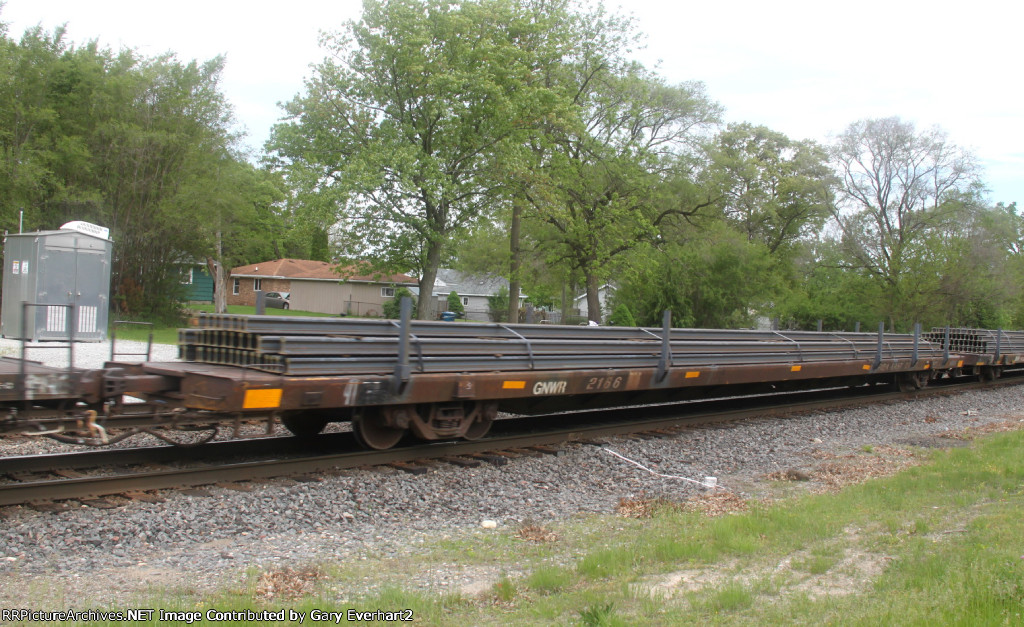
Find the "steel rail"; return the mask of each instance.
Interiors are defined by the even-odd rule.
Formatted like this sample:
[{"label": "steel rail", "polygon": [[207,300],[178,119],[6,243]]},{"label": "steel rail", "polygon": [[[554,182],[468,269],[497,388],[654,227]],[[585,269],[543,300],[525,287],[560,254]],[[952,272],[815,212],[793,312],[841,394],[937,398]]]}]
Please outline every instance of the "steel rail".
[{"label": "steel rail", "polygon": [[925,339],[935,342],[945,342],[948,333],[948,340],[951,351],[981,354],[995,354],[1000,351],[1006,353],[1017,354],[1024,353],[1024,331],[1013,331],[978,329],[934,327],[931,331],[924,334]]},{"label": "steel rail", "polygon": [[[442,357],[418,357],[410,363],[413,373],[443,373],[546,370],[555,371],[649,368],[657,365],[659,356],[653,352],[648,354],[587,356],[571,355],[520,356],[514,355],[473,355]],[[249,352],[226,349],[197,351],[195,360],[212,364],[246,366],[272,373],[298,376],[387,374],[393,371],[397,362],[396,358],[344,357],[290,357],[275,355],[260,355]],[[851,356],[845,353],[824,353],[795,360],[790,353],[771,353],[738,355],[684,354],[672,353],[672,367],[704,367],[725,365],[807,363],[850,360]],[[911,360],[911,351],[893,353],[891,358]]]},{"label": "steel rail", "polygon": [[[917,361],[946,355],[942,345],[920,340],[920,335],[864,334],[798,332],[790,334],[776,332],[669,329],[667,319],[660,336],[646,328],[545,327],[534,325],[455,324],[404,320],[399,326],[390,321],[362,320],[334,320],[248,316],[202,317],[207,325],[222,324],[233,329],[201,328],[180,331],[183,360],[249,367],[279,374],[305,376],[383,374],[400,370],[427,373],[478,372],[501,370],[559,370],[651,367],[655,357],[660,374],[674,367],[828,361],[865,359],[873,353],[876,368],[883,359]],[[410,344],[416,354],[414,365],[400,355],[408,354]],[[280,334],[318,330],[319,336]]]},{"label": "steel rail", "polygon": [[[199,329],[184,329],[180,332],[183,343],[193,342],[198,333],[244,332],[249,334],[382,336],[393,335],[398,332],[389,321],[345,318],[333,319],[274,316],[246,316],[222,314],[202,314],[198,320]],[[659,337],[660,328],[583,327],[532,325],[501,325],[485,323],[453,323],[428,321],[411,321],[411,332],[420,337],[463,337],[470,335],[485,338],[513,339],[517,334],[530,340],[571,337],[598,341],[617,339],[641,340]],[[1024,331],[997,331],[973,329],[951,329],[953,348],[962,345],[974,352],[991,353],[993,349],[987,344],[1000,341],[1005,352],[1024,353]],[[799,340],[820,337],[820,333],[812,331],[788,331],[784,333],[771,331],[739,330],[672,329],[670,335],[672,340],[690,341],[703,339],[732,341],[741,338],[760,341],[778,340],[778,335]],[[878,336],[874,333],[852,332],[829,332],[838,338],[868,341]],[[937,328],[923,336],[924,341],[942,344],[944,330]],[[887,333],[886,342],[912,340],[912,335]]]},{"label": "steel rail", "polygon": [[[639,347],[655,351],[660,350],[661,344],[656,340],[609,340],[605,341],[540,339],[526,342],[520,339],[430,338],[411,339],[428,355],[458,355],[481,352],[552,354],[612,354],[636,352]],[[361,355],[394,355],[401,340],[395,337],[344,338],[308,336],[256,336],[254,343],[230,342],[219,344],[190,341],[190,345],[247,350],[262,354],[277,354],[293,356],[306,355],[356,354]],[[672,341],[673,349],[685,352],[718,354],[722,353],[778,351],[790,347],[790,342],[720,341]],[[829,340],[805,341],[800,343],[801,351],[806,353],[842,351],[855,356],[860,350],[874,350],[874,340],[855,341],[843,339],[834,341]]]},{"label": "steel rail", "polygon": [[[218,459],[243,456],[309,452],[311,445],[310,441],[288,436],[268,436],[243,439],[210,442],[194,446],[161,445],[131,448],[106,449],[34,455],[0,456],[0,475],[78,470],[106,467]],[[338,443],[332,438],[335,434],[323,434],[312,445],[316,448],[327,448]]]},{"label": "steel rail", "polygon": [[[180,330],[189,336],[196,331],[230,331],[272,335],[326,335],[383,337],[398,334],[398,330],[387,320],[340,318],[319,318],[276,316],[250,316],[226,314],[201,314],[198,320],[198,328]],[[662,328],[572,326],[480,323],[460,323],[414,320],[410,322],[410,332],[420,337],[467,337],[516,339],[512,331],[530,339],[563,339],[567,337],[594,340],[624,339],[629,340],[651,339],[651,333],[661,338]],[[672,340],[732,340],[742,338],[758,340],[778,341],[779,336],[798,338],[820,338],[823,334],[812,331],[785,331],[690,329],[672,328],[669,333]],[[828,332],[838,337],[869,339],[876,337],[875,333],[841,332]],[[887,334],[887,336],[912,340],[912,334]]]}]

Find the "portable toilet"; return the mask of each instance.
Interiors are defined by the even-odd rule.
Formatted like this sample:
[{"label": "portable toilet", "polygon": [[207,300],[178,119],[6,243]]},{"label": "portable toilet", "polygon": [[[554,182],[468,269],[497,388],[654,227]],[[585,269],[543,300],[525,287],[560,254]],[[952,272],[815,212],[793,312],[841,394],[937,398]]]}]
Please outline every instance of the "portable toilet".
[{"label": "portable toilet", "polygon": [[[109,229],[84,222],[68,222],[58,230],[6,235],[4,243],[4,261],[0,334],[8,338],[35,340],[77,341],[101,341],[106,339],[108,325],[112,242],[109,238]],[[26,302],[34,305],[25,308]]]}]

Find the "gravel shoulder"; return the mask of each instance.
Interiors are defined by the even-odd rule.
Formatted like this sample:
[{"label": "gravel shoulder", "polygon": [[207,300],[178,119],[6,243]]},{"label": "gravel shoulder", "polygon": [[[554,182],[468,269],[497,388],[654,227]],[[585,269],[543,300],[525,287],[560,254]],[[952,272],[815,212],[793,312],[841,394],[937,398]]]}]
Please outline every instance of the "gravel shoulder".
[{"label": "gravel shoulder", "polygon": [[[974,392],[832,412],[760,419],[683,431],[678,436],[662,439],[614,438],[605,446],[565,444],[560,455],[517,459],[502,467],[462,468],[442,465],[419,477],[391,469],[343,471],[310,483],[284,479],[255,483],[250,492],[212,486],[204,497],[166,490],[162,504],[133,501],[115,509],[76,508],[59,513],[40,512],[22,506],[0,508],[0,606],[44,609],[137,607],[137,601],[176,594],[205,594],[220,590],[245,590],[255,571],[359,561],[366,556],[412,556],[432,541],[481,533],[482,520],[496,521],[498,533],[530,520],[542,524],[588,515],[614,513],[621,500],[655,496],[678,502],[707,492],[701,485],[663,475],[693,478],[716,477],[719,487],[745,498],[762,498],[770,489],[767,475],[811,468],[824,458],[879,446],[952,446],[964,430],[1021,418],[1021,386]],[[451,565],[412,577],[414,588],[474,591],[488,575]],[[650,473],[609,453],[605,447],[656,472]],[[339,601],[359,590],[336,591]],[[810,480],[806,489],[828,488]],[[0,439],[0,449],[15,442]],[[365,581],[368,590],[382,583]]]}]

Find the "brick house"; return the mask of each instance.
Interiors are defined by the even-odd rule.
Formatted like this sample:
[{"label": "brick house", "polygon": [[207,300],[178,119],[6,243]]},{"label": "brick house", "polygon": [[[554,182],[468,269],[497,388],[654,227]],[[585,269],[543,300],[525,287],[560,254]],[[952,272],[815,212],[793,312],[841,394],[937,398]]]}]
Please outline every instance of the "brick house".
[{"label": "brick house", "polygon": [[354,266],[340,266],[319,261],[295,259],[279,259],[233,268],[227,283],[228,289],[227,304],[255,306],[255,291],[260,290],[267,292],[286,292],[290,294],[290,305],[293,310],[356,316],[379,316],[384,302],[393,297],[397,286],[413,287],[417,284],[416,280],[404,274],[378,275]]}]

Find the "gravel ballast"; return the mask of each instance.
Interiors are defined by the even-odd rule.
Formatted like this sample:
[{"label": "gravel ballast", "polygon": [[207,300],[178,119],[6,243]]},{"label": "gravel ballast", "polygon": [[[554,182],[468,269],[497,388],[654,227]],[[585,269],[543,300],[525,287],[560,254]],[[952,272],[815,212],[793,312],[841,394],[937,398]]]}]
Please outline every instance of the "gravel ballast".
[{"label": "gravel ballast", "polygon": [[[766,474],[807,467],[823,453],[840,453],[889,444],[927,444],[947,435],[990,423],[1018,419],[1022,389],[1009,387],[785,418],[766,418],[688,430],[664,439],[612,438],[604,445],[566,444],[558,456],[513,459],[501,468],[485,464],[475,469],[442,464],[421,476],[389,468],[345,471],[309,483],[283,479],[255,483],[251,492],[211,486],[205,496],[165,490],[162,503],[129,502],[115,509],[77,507],[55,514],[20,506],[0,508],[0,605],[60,610],[69,607],[126,607],[152,589],[202,592],[242,585],[248,568],[268,569],[355,560],[367,555],[394,556],[413,553],[424,541],[481,532],[482,520],[496,520],[499,532],[527,520],[544,523],[588,513],[613,513],[621,500],[653,495],[677,501],[709,491],[700,484],[662,474],[701,480],[714,476],[720,488],[753,497]],[[469,575],[455,567],[422,575],[413,584],[432,589],[467,589]],[[174,359],[176,347],[157,346],[155,359]],[[611,454],[607,448],[656,472],[649,472]],[[0,447],[10,450],[16,439],[0,439]],[[92,344],[102,363],[110,353]],[[76,365],[82,365],[86,350],[76,349]],[[942,438],[947,446],[958,441]]]}]

